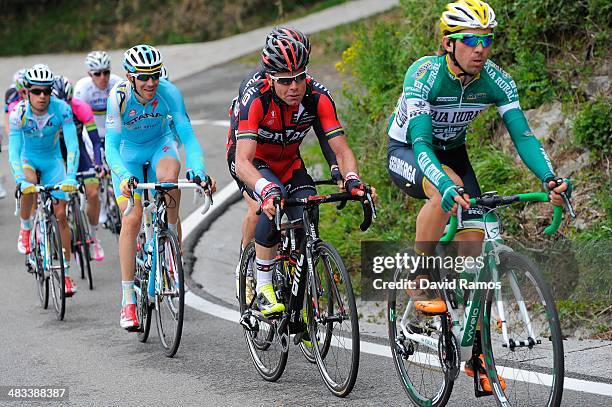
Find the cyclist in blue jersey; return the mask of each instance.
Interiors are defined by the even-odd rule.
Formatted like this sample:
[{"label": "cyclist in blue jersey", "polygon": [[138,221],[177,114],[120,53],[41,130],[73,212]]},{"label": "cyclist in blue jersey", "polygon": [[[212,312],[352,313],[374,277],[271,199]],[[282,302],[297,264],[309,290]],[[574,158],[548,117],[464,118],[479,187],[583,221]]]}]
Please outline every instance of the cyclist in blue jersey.
[{"label": "cyclist in blue jersey", "polygon": [[[25,80],[27,95],[25,99],[18,103],[10,115],[9,152],[10,167],[16,182],[22,193],[20,212],[21,228],[18,241],[18,250],[24,254],[29,253],[30,249],[31,214],[34,196],[34,185],[38,183],[45,185],[60,184],[61,190],[52,193],[58,199],[54,206],[54,212],[58,220],[65,256],[65,287],[67,296],[72,296],[76,291],[76,285],[70,276],[70,231],[66,218],[66,192],[72,192],[77,190],[76,175],[79,158],[78,140],[70,106],[63,101],[51,96],[54,75],[46,65],[38,64],[27,70]],[[58,137],[60,127],[63,131],[67,150],[67,172],[61,155]],[[40,179],[36,175],[40,172]]]},{"label": "cyclist in blue jersey", "polygon": [[[169,81],[160,79],[163,62],[160,52],[150,45],[138,45],[126,50],[123,60],[127,80],[118,83],[112,89],[107,102],[106,135],[105,143],[107,160],[111,170],[116,198],[122,212],[127,206],[127,201],[131,194],[128,181],[132,178],[143,180],[143,165],[146,161],[151,163],[147,176],[149,181],[177,182],[181,166],[174,137],[167,116],[172,116],[175,128],[185,146],[188,177],[206,187],[206,176],[203,153],[189,120],[180,91]],[[134,330],[139,326],[135,305],[134,279],[136,240],[140,230],[142,217],[141,190],[134,189],[135,204],[131,214],[123,217],[119,243],[119,250],[122,279],[122,306],[120,325],[123,329]],[[180,195],[177,189],[168,194],[173,201],[167,212],[169,228],[176,232]],[[215,191],[215,181],[210,179],[211,189]]]}]

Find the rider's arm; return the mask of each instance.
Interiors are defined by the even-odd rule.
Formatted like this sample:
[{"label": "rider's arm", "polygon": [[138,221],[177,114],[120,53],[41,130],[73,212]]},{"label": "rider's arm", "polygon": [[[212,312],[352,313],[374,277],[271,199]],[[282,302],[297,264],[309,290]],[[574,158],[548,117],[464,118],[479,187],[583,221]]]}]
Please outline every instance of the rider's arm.
[{"label": "rider's arm", "polygon": [[338,119],[336,109],[332,99],[327,93],[322,93],[318,99],[317,110],[317,114],[323,133],[336,157],[338,165],[342,174],[357,173],[358,169],[357,162],[352,151],[348,145],[343,128]]},{"label": "rider's arm", "polygon": [[[91,106],[85,102],[81,101],[75,102],[73,99],[73,110],[78,120],[83,123],[85,128],[92,143],[95,161],[98,166],[102,166],[102,158],[101,153],[102,145],[94,118]],[[82,137],[82,134],[77,136]]]},{"label": "rider's arm", "polygon": [[60,101],[61,103],[60,112],[62,119],[62,130],[67,151],[66,164],[67,162],[67,174],[68,178],[75,179],[79,161],[79,145],[77,135],[76,127],[73,120],[72,108],[67,103]]},{"label": "rider's arm", "polygon": [[[427,179],[437,188],[442,196],[448,188],[452,188],[454,184],[443,169],[441,164],[434,153],[433,144],[433,133],[432,118],[429,103],[420,99],[416,102],[407,99],[409,118],[412,110],[414,115],[410,120],[408,131],[411,139],[406,141],[412,144],[415,158],[419,167]],[[415,105],[419,106],[418,110]]]},{"label": "rider's arm", "polygon": [[263,107],[260,99],[251,97],[245,103],[242,101],[235,107],[239,109],[239,120],[237,133],[236,156],[236,175],[248,186],[254,190],[257,182],[263,178],[261,174],[252,163],[256,153],[259,124],[263,117]]},{"label": "rider's arm", "polygon": [[182,96],[178,88],[169,82],[166,83],[169,96],[168,100],[170,113],[175,130],[184,146],[186,153],[186,166],[187,170],[192,170],[195,174],[202,177],[206,174],[204,160],[204,153],[192,127],[191,123],[187,114]]},{"label": "rider's arm", "polygon": [[[120,109],[118,101],[119,97],[117,88],[113,88],[107,100],[107,112],[105,126],[106,130],[105,145],[106,159],[111,171],[119,177],[122,181],[129,178],[130,174],[124,165],[120,156],[119,149],[121,140],[122,122]],[[125,104],[125,93],[121,99]]]},{"label": "rider's arm", "polygon": [[22,168],[21,157],[21,153],[23,141],[23,136],[21,126],[22,124],[21,115],[26,113],[25,112],[22,107],[18,107],[11,112],[9,122],[10,126],[9,135],[9,160],[11,171],[17,183],[21,182],[26,178]]},{"label": "rider's arm", "polygon": [[336,157],[332,149],[329,144],[329,141],[325,134],[321,125],[320,120],[316,120],[313,126],[313,130],[314,130],[318,140],[324,157],[330,168],[331,167],[338,164]]}]

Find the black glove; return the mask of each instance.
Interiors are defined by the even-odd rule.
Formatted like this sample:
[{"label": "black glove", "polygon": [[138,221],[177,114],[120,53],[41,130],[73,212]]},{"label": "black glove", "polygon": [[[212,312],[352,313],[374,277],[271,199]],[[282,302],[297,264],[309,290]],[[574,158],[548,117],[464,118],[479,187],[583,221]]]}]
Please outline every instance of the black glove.
[{"label": "black glove", "polygon": [[352,195],[357,195],[357,191],[362,190],[360,191],[365,191],[365,185],[360,179],[357,174],[353,173],[349,173],[346,177],[344,183],[344,189]]}]

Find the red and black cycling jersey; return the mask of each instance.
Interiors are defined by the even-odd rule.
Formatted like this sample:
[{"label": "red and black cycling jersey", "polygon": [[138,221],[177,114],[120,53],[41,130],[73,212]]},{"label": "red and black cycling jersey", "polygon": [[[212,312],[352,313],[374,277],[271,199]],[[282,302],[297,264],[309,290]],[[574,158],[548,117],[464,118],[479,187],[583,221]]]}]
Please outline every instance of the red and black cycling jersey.
[{"label": "red and black cycling jersey", "polygon": [[328,90],[310,77],[306,78],[306,93],[300,105],[293,107],[287,105],[276,96],[267,79],[258,80],[250,87],[244,91],[242,97],[235,106],[238,110],[236,136],[238,140],[244,139],[257,140],[255,159],[266,164],[283,182],[290,178],[293,170],[301,167],[302,163],[299,154],[299,146],[312,126],[318,121],[321,126],[321,130],[327,139],[342,135],[344,131],[338,119],[335,105]]}]

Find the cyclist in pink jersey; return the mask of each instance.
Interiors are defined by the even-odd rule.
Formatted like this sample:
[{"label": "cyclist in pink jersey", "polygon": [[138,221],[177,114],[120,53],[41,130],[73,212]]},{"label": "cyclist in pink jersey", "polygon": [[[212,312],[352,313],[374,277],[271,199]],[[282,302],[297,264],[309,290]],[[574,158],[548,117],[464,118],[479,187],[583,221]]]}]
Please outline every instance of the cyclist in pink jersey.
[{"label": "cyclist in pink jersey", "polygon": [[[84,177],[85,190],[87,198],[87,214],[90,226],[90,234],[93,240],[93,259],[101,262],[104,258],[104,251],[97,236],[97,232],[99,223],[100,203],[99,192],[99,179],[95,171],[104,172],[104,167],[102,163],[101,148],[101,143],[91,106],[85,102],[73,97],[73,87],[69,80],[63,76],[58,76],[54,79],[53,90],[53,94],[58,98],[64,100],[71,106],[73,114],[73,119],[76,126],[80,152],[78,172],[86,172],[90,171],[92,174]],[[93,146],[95,164],[91,159],[87,152],[83,137],[83,128],[85,128]],[[66,150],[63,141],[61,147],[63,156]]]}]

